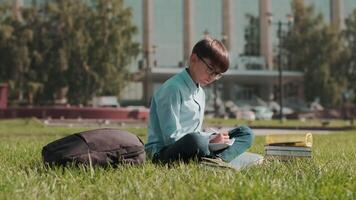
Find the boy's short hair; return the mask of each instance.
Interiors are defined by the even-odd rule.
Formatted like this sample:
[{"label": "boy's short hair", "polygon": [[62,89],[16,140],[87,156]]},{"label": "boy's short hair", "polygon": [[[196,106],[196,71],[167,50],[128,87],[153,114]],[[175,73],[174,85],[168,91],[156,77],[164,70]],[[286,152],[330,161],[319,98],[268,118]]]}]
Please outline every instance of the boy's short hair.
[{"label": "boy's short hair", "polygon": [[205,37],[205,38],[196,43],[194,47],[193,48],[192,53],[196,54],[201,57],[204,58],[208,59],[213,63],[211,63],[216,69],[219,73],[223,73],[226,72],[229,66],[229,54],[227,50],[221,41],[218,40],[211,37]]}]

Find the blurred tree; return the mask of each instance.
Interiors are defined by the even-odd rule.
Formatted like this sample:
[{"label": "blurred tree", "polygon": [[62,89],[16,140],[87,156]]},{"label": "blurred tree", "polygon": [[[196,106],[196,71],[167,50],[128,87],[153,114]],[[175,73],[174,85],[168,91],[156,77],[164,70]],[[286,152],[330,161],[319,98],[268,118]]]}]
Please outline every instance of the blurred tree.
[{"label": "blurred tree", "polygon": [[345,55],[345,52],[342,47],[342,41],[339,33],[332,29],[323,22],[323,18],[321,14],[317,15],[314,12],[314,8],[310,6],[306,6],[300,1],[292,1],[292,12],[294,16],[294,23],[290,31],[286,36],[282,38],[282,47],[284,51],[291,55],[289,63],[292,69],[300,70],[305,72],[304,79],[304,89],[307,102],[308,101],[313,101],[316,97],[320,97],[321,103],[328,106],[334,106],[341,103],[341,93],[346,85],[345,81],[342,77],[344,74],[339,73],[337,68],[340,67],[342,59]]},{"label": "blurred tree", "polygon": [[96,90],[91,80],[95,72],[87,66],[88,58],[88,53],[91,40],[89,31],[85,25],[90,24],[89,17],[95,11],[86,4],[81,1],[77,0],[72,1],[68,0],[56,0],[45,5],[44,9],[45,15],[49,23],[43,26],[46,30],[43,36],[48,38],[43,54],[45,54],[45,62],[48,70],[47,74],[48,78],[48,83],[44,88],[45,99],[50,101],[59,100],[59,103],[66,103],[68,98],[68,103],[79,104],[84,104],[89,100]]},{"label": "blurred tree", "polygon": [[124,7],[122,0],[100,0],[96,1],[66,0],[52,0],[38,6],[34,0],[32,5],[21,9],[21,21],[11,17],[11,5],[3,4],[0,8],[0,65],[1,69],[0,76],[0,81],[10,82],[11,91],[18,91],[17,99],[27,96],[27,103],[53,103],[55,99],[68,99],[68,103],[79,104],[85,104],[95,95],[113,95],[118,96],[129,79],[127,66],[139,54],[139,44],[133,41],[133,35],[138,31],[131,22],[132,10]]},{"label": "blurred tree", "polygon": [[245,38],[244,52],[243,54],[247,56],[259,56],[260,54],[260,42],[259,17],[255,16],[251,14],[246,14],[246,16],[245,16],[248,21],[248,25],[245,28],[244,38]]},{"label": "blurred tree", "polygon": [[132,9],[124,8],[122,0],[99,0],[94,5],[96,9],[94,13],[88,18],[88,30],[91,35],[91,44],[89,47],[87,64],[95,71],[94,77],[97,95],[111,95],[120,94],[126,84],[129,77],[129,72],[127,67],[133,60],[134,56],[138,55],[139,51],[139,44],[134,42],[133,41],[133,35],[137,32],[137,28],[131,23],[132,13]]},{"label": "blurred tree", "polygon": [[89,4],[84,4],[79,0],[74,1],[70,0],[59,0],[54,4],[50,2],[47,12],[50,13],[52,25],[51,30],[55,30],[53,41],[55,57],[50,60],[57,66],[54,66],[51,74],[55,77],[61,76],[62,78],[56,78],[52,85],[57,91],[57,98],[61,98],[68,91],[69,102],[76,104],[85,104],[93,95],[113,95],[118,96],[129,79],[127,67],[133,59],[139,52],[139,44],[133,41],[133,36],[138,30],[131,24],[132,12],[130,9],[124,7],[122,0],[117,1],[113,0],[105,0],[93,1]]},{"label": "blurred tree", "polygon": [[[356,53],[355,55],[356,49],[356,10],[354,10],[352,14],[347,18],[345,22],[346,28],[343,34],[345,38],[346,42],[345,44],[346,48],[348,51],[347,58],[345,58],[345,66],[343,71],[348,81],[348,90],[354,92],[352,93],[356,94]],[[353,103],[356,103],[356,95],[353,95],[354,99],[353,98]]]},{"label": "blurred tree", "polygon": [[31,50],[28,45],[33,41],[33,33],[32,29],[28,25],[18,18],[13,18],[11,15],[11,7],[8,3],[2,6],[2,16],[0,26],[0,67],[2,72],[0,76],[1,81],[8,82],[10,87],[10,98],[14,98],[19,103],[23,103],[27,94],[27,85],[29,81],[34,78],[33,76],[34,72],[30,65],[31,61]]}]

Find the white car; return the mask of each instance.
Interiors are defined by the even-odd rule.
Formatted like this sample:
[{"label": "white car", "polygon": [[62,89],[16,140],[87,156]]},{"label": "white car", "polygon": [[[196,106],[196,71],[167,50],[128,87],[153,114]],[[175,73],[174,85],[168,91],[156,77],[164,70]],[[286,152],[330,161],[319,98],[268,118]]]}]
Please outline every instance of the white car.
[{"label": "white car", "polygon": [[273,113],[269,108],[262,106],[257,106],[253,108],[253,109],[255,113],[256,119],[267,120],[268,120],[272,119]]}]

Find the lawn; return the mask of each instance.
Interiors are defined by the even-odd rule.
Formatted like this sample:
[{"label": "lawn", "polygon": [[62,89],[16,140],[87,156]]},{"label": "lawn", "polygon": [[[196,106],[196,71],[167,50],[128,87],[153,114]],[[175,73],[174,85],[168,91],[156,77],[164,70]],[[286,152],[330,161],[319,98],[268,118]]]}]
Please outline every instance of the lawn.
[{"label": "lawn", "polygon": [[[142,166],[126,166],[113,169],[105,169],[97,168],[93,169],[75,168],[71,167],[67,168],[46,169],[41,160],[41,148],[49,142],[69,134],[88,129],[86,128],[46,127],[34,120],[17,120],[15,121],[0,121],[0,199],[356,199],[356,131],[352,131],[327,135],[314,135],[313,158],[309,160],[298,160],[287,163],[275,161],[267,163],[238,172],[230,170],[211,168],[194,163],[186,164],[177,164],[171,167],[154,165],[148,162]],[[253,146],[249,151],[263,154],[264,137],[258,135]],[[145,140],[145,129],[129,129],[135,133]]]}]

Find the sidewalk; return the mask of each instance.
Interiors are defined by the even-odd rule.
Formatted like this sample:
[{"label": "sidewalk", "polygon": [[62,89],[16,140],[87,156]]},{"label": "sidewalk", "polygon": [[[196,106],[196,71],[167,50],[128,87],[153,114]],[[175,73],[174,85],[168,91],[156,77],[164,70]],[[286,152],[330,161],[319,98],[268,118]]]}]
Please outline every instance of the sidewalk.
[{"label": "sidewalk", "polygon": [[338,131],[319,130],[296,130],[278,129],[253,129],[253,133],[254,131],[255,135],[259,135],[276,134],[303,134],[307,133],[318,134],[326,134],[337,133]]},{"label": "sidewalk", "polygon": [[[251,128],[256,136],[262,135],[275,134],[303,134],[307,133],[318,134],[328,134],[337,133],[341,131],[329,130],[314,130],[288,129],[281,129],[277,128],[265,129],[255,128]],[[224,127],[219,130],[229,130],[233,128],[234,127]],[[208,126],[207,125],[206,130],[209,130],[210,127],[215,129],[219,129],[216,127],[212,126]]]}]

